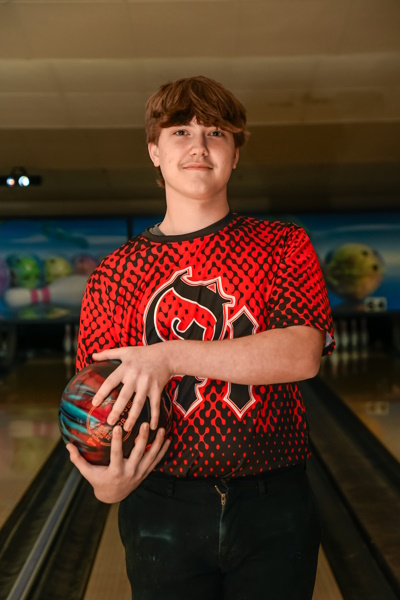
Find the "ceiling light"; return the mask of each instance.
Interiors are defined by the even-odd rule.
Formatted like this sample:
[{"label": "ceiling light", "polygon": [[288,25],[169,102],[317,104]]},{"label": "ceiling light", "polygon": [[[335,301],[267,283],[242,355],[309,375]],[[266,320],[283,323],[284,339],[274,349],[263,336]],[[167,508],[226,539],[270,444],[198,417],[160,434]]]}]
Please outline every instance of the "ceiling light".
[{"label": "ceiling light", "polygon": [[5,176],[0,176],[0,186],[6,186],[12,188],[21,187],[26,188],[32,186],[40,186],[42,182],[42,177],[38,175],[28,175],[26,169],[22,167],[14,167],[11,171],[9,175]]}]

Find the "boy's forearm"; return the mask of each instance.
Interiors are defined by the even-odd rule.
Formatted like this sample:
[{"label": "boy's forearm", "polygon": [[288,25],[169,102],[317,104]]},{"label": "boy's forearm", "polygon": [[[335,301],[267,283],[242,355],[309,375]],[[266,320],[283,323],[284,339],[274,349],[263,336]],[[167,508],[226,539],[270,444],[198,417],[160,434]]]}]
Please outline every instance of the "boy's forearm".
[{"label": "boy's forearm", "polygon": [[176,376],[181,374],[226,381],[247,385],[256,385],[291,382],[307,379],[316,375],[319,368],[325,333],[307,326],[294,326],[283,329],[276,329],[241,338],[207,342],[199,341],[173,341],[166,344],[164,348]]}]

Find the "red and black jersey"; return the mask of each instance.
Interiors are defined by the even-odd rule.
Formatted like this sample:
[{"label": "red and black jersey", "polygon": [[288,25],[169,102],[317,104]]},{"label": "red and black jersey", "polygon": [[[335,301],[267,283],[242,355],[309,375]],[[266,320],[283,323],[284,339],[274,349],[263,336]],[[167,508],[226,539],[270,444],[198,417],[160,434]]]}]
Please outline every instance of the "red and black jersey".
[{"label": "red and black jersey", "polygon": [[[296,225],[279,222],[266,222],[229,213],[224,219],[205,229],[191,234],[176,236],[158,236],[147,231],[131,240],[103,260],[88,282],[82,306],[77,362],[78,371],[90,363],[92,353],[115,347],[153,344],[175,339],[216,340],[252,335],[269,329],[294,325],[308,325],[327,332],[324,352],[330,352],[333,347],[332,321],[326,289],[316,255],[304,230]],[[174,378],[166,385],[174,406],[174,421],[171,446],[157,469],[166,474],[181,477],[249,476],[304,461],[309,455],[308,430],[299,388],[296,383],[249,386],[182,375]]]}]

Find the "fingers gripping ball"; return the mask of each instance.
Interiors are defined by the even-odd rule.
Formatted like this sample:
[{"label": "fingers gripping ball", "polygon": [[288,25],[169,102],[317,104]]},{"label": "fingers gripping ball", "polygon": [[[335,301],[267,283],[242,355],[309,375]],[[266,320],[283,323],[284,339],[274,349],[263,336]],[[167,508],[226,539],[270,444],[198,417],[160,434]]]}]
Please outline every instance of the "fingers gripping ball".
[{"label": "fingers gripping ball", "polygon": [[[110,461],[110,450],[113,426],[107,424],[107,419],[122,387],[122,384],[115,388],[99,407],[93,407],[92,399],[104,381],[119,365],[119,361],[102,361],[88,366],[83,369],[72,378],[63,392],[59,408],[59,422],[61,435],[65,443],[73,443],[85,459],[95,465],[108,465]],[[134,446],[142,422],[150,422],[150,403],[148,397],[140,415],[130,432],[123,431],[123,454],[126,459]],[[158,428],[164,427],[168,436],[172,426],[172,404],[168,395],[164,390],[161,397],[160,414]],[[116,424],[123,427],[134,399],[133,395]],[[157,431],[149,430],[148,444],[154,442]]]}]

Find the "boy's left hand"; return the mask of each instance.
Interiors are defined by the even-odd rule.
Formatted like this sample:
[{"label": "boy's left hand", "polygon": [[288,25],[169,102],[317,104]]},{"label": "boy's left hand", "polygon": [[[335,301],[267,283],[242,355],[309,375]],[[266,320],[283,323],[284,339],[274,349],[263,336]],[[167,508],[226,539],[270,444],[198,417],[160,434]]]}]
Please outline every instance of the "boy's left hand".
[{"label": "boy's left hand", "polygon": [[118,426],[114,427],[111,443],[110,464],[106,466],[92,465],[81,456],[77,448],[71,443],[67,445],[71,461],[92,486],[96,497],[101,501],[107,503],[113,503],[121,501],[140,485],[143,480],[151,473],[167,451],[171,440],[165,440],[165,431],[161,428],[157,433],[156,438],[147,450],[149,428],[147,423],[143,423],[141,427],[133,448],[128,458],[123,458],[122,429]]}]

